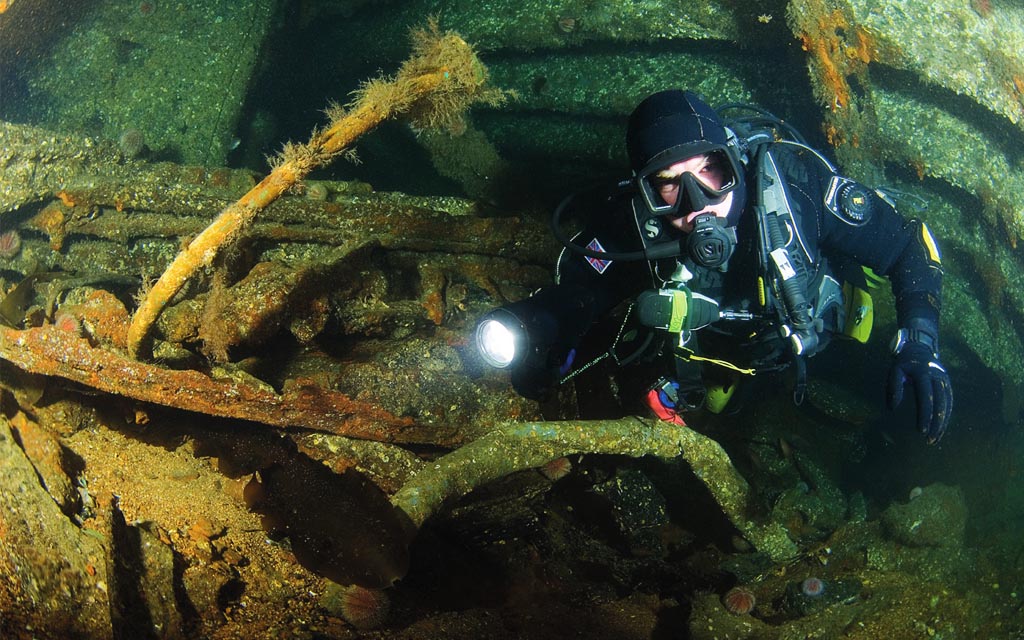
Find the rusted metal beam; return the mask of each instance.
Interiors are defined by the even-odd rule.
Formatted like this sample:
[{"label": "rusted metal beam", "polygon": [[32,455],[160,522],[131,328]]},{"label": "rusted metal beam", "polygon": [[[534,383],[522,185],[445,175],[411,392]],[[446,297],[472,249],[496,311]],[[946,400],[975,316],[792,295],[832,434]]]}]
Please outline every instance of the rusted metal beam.
[{"label": "rusted metal beam", "polygon": [[53,325],[23,330],[0,327],[0,357],[28,372],[67,379],[101,391],[141,401],[222,417],[253,421],[277,427],[298,427],[355,438],[384,442],[457,446],[462,439],[456,430],[418,424],[410,418],[396,416],[374,404],[353,399],[345,394],[323,388],[308,379],[290,380],[281,394],[237,381],[215,379],[195,370],[173,370],[137,361],[106,348],[92,346],[87,339]]}]

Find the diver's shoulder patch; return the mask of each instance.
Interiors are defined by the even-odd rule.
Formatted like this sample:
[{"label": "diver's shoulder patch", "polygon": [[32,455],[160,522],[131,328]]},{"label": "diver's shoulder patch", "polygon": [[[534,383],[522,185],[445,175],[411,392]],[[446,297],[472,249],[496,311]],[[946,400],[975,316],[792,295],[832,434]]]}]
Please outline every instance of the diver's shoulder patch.
[{"label": "diver's shoulder patch", "polygon": [[872,217],[875,201],[878,197],[874,192],[854,180],[836,175],[833,175],[824,198],[824,205],[827,210],[846,224],[859,227],[868,223]]},{"label": "diver's shoulder patch", "polygon": [[[590,256],[585,256],[588,262],[599,274],[603,274],[612,264],[611,260],[595,258]],[[587,249],[591,251],[604,253],[606,251],[597,238],[593,238],[586,246]]]}]

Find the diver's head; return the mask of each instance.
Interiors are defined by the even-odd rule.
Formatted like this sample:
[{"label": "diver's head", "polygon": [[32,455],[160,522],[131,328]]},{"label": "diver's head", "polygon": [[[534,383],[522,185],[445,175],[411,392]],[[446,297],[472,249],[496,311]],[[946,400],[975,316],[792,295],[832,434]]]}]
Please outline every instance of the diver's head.
[{"label": "diver's head", "polygon": [[706,214],[724,218],[729,226],[735,226],[745,203],[745,188],[743,171],[731,133],[711,107],[690,91],[668,90],[653,94],[639,104],[629,118],[626,141],[634,176],[649,217],[662,216],[671,224],[685,232],[692,231],[694,218]]}]

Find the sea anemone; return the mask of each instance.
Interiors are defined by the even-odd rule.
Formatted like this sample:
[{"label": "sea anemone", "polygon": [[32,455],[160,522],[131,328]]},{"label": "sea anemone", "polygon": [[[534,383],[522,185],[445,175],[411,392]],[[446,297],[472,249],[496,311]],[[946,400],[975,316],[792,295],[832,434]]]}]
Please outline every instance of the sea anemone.
[{"label": "sea anemone", "polygon": [[78,318],[70,313],[61,311],[56,314],[53,320],[53,325],[59,330],[81,336],[83,330],[81,322]]},{"label": "sea anemone", "polygon": [[756,598],[753,592],[749,588],[738,586],[731,589],[724,595],[722,600],[723,604],[728,611],[735,615],[745,615],[751,613],[756,606]]},{"label": "sea anemone", "polygon": [[118,145],[122,153],[128,158],[137,158],[143,154],[146,149],[144,134],[138,128],[128,128],[122,132],[118,139]]},{"label": "sea anemone", "polygon": [[542,475],[552,482],[555,482],[568,475],[572,469],[572,463],[568,458],[563,456],[552,460],[548,462],[539,468]]},{"label": "sea anemone", "polygon": [[0,234],[0,258],[7,259],[12,259],[18,254],[21,248],[21,238],[19,233],[15,230],[10,230]]},{"label": "sea anemone", "polygon": [[804,596],[811,597],[818,597],[825,593],[825,585],[824,581],[816,577],[807,577],[801,584],[801,592]]},{"label": "sea anemone", "polygon": [[574,32],[578,25],[578,21],[576,18],[569,16],[558,17],[556,24],[557,28],[561,33],[568,34]]},{"label": "sea anemone", "polygon": [[349,624],[360,630],[368,630],[377,628],[384,624],[390,610],[390,600],[385,592],[379,589],[372,589],[350,584],[342,590],[340,607],[342,616]]}]

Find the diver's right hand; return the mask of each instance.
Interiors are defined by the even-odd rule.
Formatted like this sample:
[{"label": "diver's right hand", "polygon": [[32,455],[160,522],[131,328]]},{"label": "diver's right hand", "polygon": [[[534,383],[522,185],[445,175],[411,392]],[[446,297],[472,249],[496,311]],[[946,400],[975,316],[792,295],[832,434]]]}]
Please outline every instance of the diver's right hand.
[{"label": "diver's right hand", "polygon": [[950,377],[930,345],[912,339],[899,346],[890,370],[888,385],[887,401],[890,409],[895,409],[903,400],[905,386],[913,388],[916,397],[917,411],[917,425],[920,432],[924,434],[929,444],[935,444],[941,439],[947,428],[953,406],[953,395]]}]

